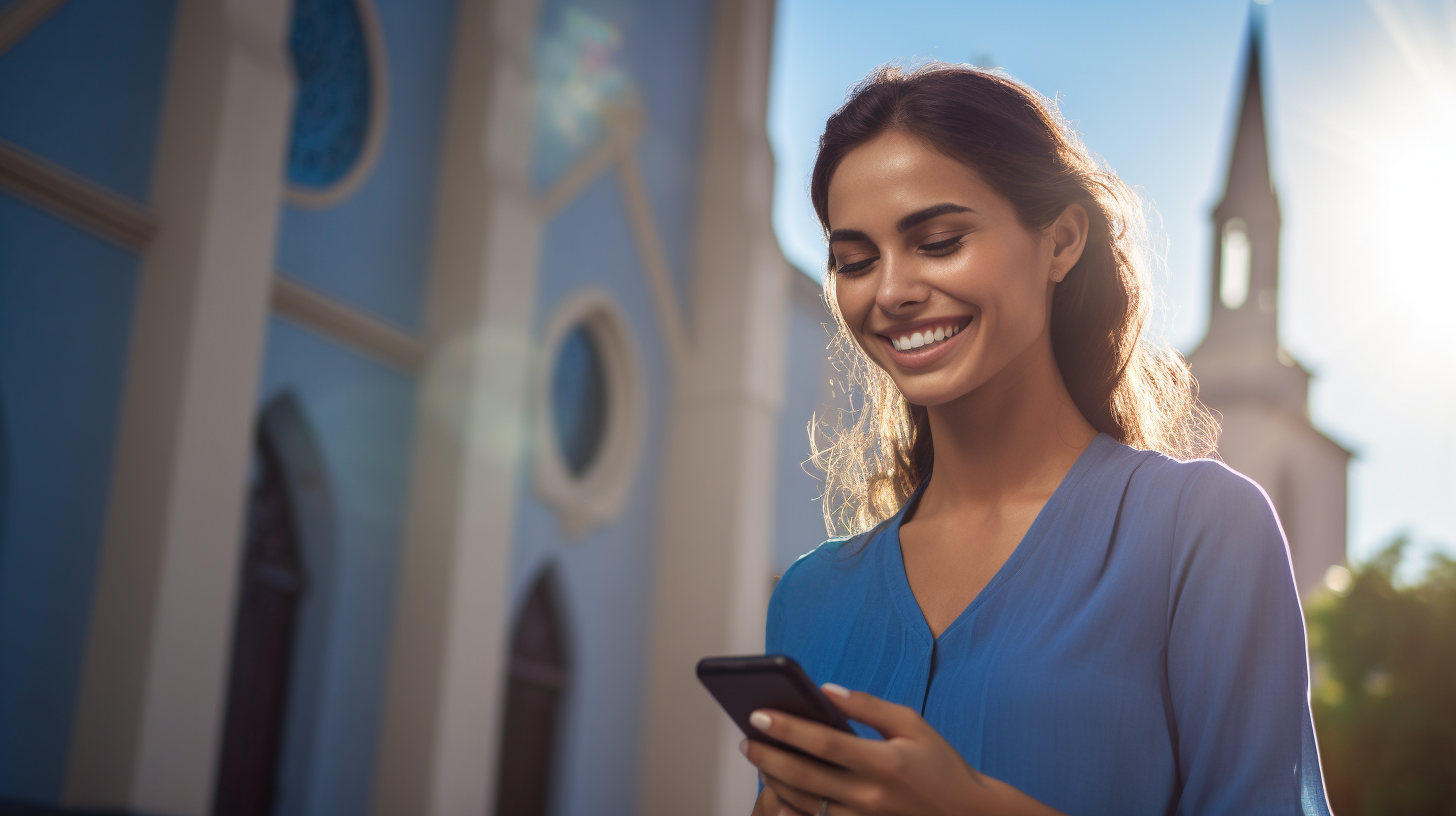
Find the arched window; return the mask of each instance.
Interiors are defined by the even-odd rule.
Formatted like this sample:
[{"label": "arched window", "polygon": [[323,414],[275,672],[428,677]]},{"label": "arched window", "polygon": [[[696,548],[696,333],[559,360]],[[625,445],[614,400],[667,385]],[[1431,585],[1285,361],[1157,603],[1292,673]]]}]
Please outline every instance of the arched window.
[{"label": "arched window", "polygon": [[[305,598],[318,592],[332,533],[331,504],[321,456],[298,402],[289,392],[270,400],[258,421],[236,607],[224,724],[213,806],[214,816],[266,816],[276,811],[283,774],[282,761],[289,735],[300,723],[290,723],[290,713],[309,708],[316,683],[307,682],[317,669],[307,647],[319,637],[318,603],[312,597],[305,608]],[[313,635],[304,621],[311,613]]]},{"label": "arched window", "polygon": [[1236,217],[1228,219],[1223,226],[1220,278],[1220,298],[1226,308],[1237,309],[1244,305],[1249,295],[1252,256],[1247,224],[1241,219]]},{"label": "arched window", "polygon": [[559,709],[569,678],[566,656],[566,639],[554,564],[545,569],[535,583],[519,613],[512,634],[505,716],[504,738],[498,773],[496,816],[542,816],[546,815],[556,752]]}]

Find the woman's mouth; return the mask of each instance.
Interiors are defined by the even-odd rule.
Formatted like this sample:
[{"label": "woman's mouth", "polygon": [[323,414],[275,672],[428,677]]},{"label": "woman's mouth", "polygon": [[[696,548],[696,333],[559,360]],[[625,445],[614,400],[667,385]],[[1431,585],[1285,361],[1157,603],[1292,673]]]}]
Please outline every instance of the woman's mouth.
[{"label": "woman's mouth", "polygon": [[921,331],[904,334],[897,338],[893,336],[889,338],[893,347],[899,351],[909,351],[942,342],[949,337],[953,337],[959,330],[958,324],[951,324]]},{"label": "woman's mouth", "polygon": [[974,318],[957,318],[947,321],[942,325],[929,324],[916,331],[881,336],[891,348],[893,358],[902,365],[916,367],[927,365],[942,356],[955,343],[950,342],[972,324]]}]

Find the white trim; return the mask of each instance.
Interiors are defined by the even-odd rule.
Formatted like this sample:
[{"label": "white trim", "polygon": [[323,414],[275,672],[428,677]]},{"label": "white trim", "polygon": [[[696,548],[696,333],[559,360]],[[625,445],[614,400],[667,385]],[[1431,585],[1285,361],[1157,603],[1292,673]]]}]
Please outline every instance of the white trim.
[{"label": "white trim", "polygon": [[[645,437],[646,403],[641,361],[629,317],[608,291],[583,288],[559,304],[542,337],[536,389],[537,410],[534,431],[534,480],[537,493],[558,511],[567,536],[574,538],[620,517],[630,493]],[[589,330],[601,354],[607,389],[607,415],[601,450],[584,475],[573,476],[561,452],[552,418],[552,372],[562,344],[574,329],[583,325]]]},{"label": "white trim", "polygon": [[328,187],[312,188],[287,182],[286,199],[291,206],[309,209],[322,209],[334,206],[349,198],[372,172],[381,153],[388,122],[388,107],[390,99],[386,42],[373,0],[352,0],[358,13],[368,58],[370,77],[370,118],[361,152],[346,175]]},{"label": "white trim", "polygon": [[222,722],[248,471],[283,183],[280,174],[287,138],[293,83],[283,50],[290,4],[285,0],[201,0],[179,4],[169,47],[167,77],[152,190],[161,227],[142,258],[104,532],[76,706],[63,804],[69,809],[182,814],[207,812],[211,806]]},{"label": "white trim", "polygon": [[438,178],[426,326],[428,358],[421,381],[409,509],[400,563],[389,664],[373,785],[375,816],[447,816],[490,812],[494,803],[510,627],[508,586],[530,418],[533,330],[542,223],[530,176],[535,116],[532,48],[539,14],[538,0],[486,0],[459,3],[454,21],[449,86]]},{"label": "white trim", "polygon": [[688,362],[673,378],[672,409],[665,428],[647,677],[637,811],[645,816],[691,813],[724,816],[750,812],[755,794],[754,773],[736,748],[742,735],[691,679],[691,666],[703,655],[760,651],[771,576],[777,433],[786,371],[789,288],[794,273],[781,255],[771,228],[772,158],[764,122],[773,24],[773,0],[716,0],[698,168],[691,310],[693,341]]},{"label": "white trim", "polygon": [[20,199],[133,252],[141,252],[157,233],[157,220],[153,213],[145,206],[8,141],[0,139],[0,188]]},{"label": "white trim", "polygon": [[300,282],[281,273],[273,278],[270,302],[273,311],[333,340],[365,354],[385,364],[409,374],[418,374],[425,357],[425,348],[422,341],[372,316],[316,291]]},{"label": "white trim", "polygon": [[683,305],[677,294],[646,184],[636,153],[636,147],[646,127],[646,118],[640,98],[634,95],[602,112],[608,135],[603,142],[564,173],[536,200],[543,221],[567,205],[599,176],[611,169],[616,169],[622,194],[660,326],[673,370],[680,371],[688,355],[691,340],[685,324]]},{"label": "white trim", "polygon": [[676,292],[653,212],[644,177],[634,148],[628,148],[623,154],[618,167],[621,187],[649,286],[673,369],[679,373],[686,364],[690,341],[683,316],[683,308]]}]

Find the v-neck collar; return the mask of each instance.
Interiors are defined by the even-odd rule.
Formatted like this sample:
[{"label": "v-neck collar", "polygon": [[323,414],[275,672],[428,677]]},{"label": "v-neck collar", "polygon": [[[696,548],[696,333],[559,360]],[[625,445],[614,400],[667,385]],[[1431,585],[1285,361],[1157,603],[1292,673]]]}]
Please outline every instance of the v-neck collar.
[{"label": "v-neck collar", "polygon": [[[1100,432],[1080,454],[1038,514],[1017,546],[987,584],[941,633],[941,639],[975,616],[978,610],[1008,582],[1041,544],[1050,528],[1087,472],[1105,458],[1103,451],[1118,442]],[[920,484],[905,504],[882,530],[879,546],[880,570],[888,582],[891,596],[908,629],[930,647],[940,640],[932,635],[930,626],[910,587],[904,565],[900,534],[900,528],[909,509],[916,505],[928,482],[928,478]]]}]

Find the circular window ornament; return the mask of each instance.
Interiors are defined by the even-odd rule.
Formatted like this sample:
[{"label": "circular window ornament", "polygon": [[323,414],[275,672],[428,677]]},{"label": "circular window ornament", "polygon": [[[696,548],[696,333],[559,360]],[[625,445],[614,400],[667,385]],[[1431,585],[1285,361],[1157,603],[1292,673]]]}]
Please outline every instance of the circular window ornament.
[{"label": "circular window ornament", "polygon": [[542,409],[536,412],[534,436],[534,471],[537,493],[558,512],[568,536],[575,537],[621,516],[642,450],[645,404],[642,392],[641,367],[627,316],[614,300],[604,291],[592,289],[577,292],[558,307],[546,328],[537,396]]},{"label": "circular window ornament", "polygon": [[382,33],[372,0],[295,0],[288,44],[298,83],[287,164],[288,198],[290,204],[314,208],[333,206],[352,194],[372,169],[381,148],[387,115],[387,78]]}]

